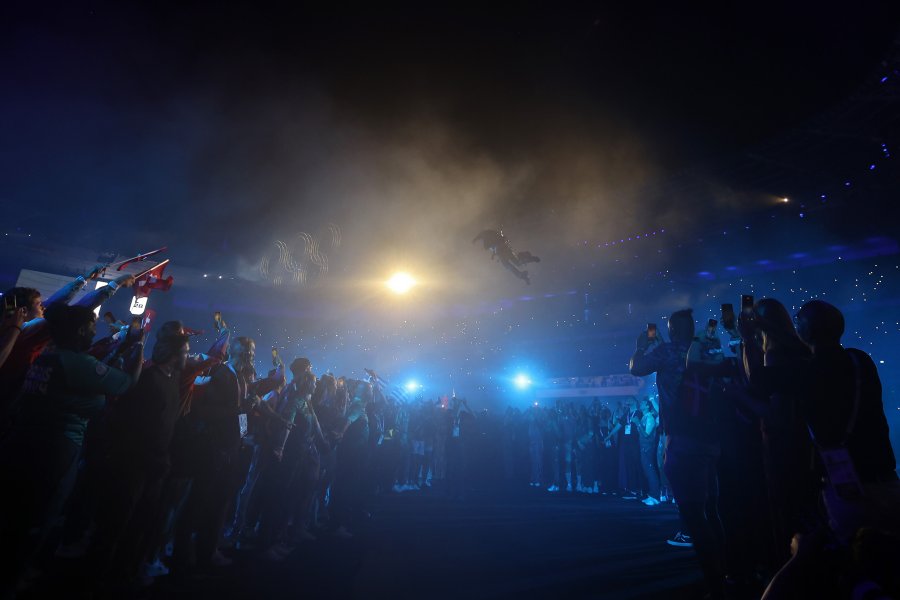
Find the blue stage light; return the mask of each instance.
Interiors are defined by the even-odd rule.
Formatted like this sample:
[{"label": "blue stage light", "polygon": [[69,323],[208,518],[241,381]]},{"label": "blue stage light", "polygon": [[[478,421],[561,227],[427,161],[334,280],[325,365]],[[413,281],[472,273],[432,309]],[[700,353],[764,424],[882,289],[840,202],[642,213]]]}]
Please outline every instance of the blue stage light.
[{"label": "blue stage light", "polygon": [[530,378],[526,375],[520,372],[513,380],[515,385],[517,389],[523,390],[527,389],[531,386],[532,382]]}]

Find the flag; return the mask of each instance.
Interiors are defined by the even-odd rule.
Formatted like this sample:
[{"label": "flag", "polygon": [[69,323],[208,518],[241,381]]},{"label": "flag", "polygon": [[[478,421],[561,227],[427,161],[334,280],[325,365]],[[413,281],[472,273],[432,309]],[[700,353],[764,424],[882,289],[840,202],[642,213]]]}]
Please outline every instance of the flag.
[{"label": "flag", "polygon": [[403,387],[391,384],[386,386],[385,387],[384,392],[387,397],[394,400],[396,402],[403,404],[409,403],[411,399],[407,390]]},{"label": "flag", "polygon": [[371,369],[367,368],[363,370],[368,374],[374,385],[381,389],[382,394],[387,398],[399,403],[406,404],[412,399],[409,390],[404,386],[393,384],[379,375]]},{"label": "flag", "polygon": [[108,265],[111,266],[117,266],[116,271],[122,271],[124,267],[130,264],[137,262],[142,262],[151,257],[155,255],[165,251],[168,247],[165,247],[149,252],[137,255],[137,256],[127,259],[119,263],[113,264]]},{"label": "flag", "polygon": [[156,319],[156,313],[152,309],[148,309],[144,314],[141,323],[141,327],[143,330],[145,335],[149,333]]},{"label": "flag", "polygon": [[168,291],[172,286],[174,277],[170,276],[164,279],[163,274],[165,268],[169,262],[168,258],[150,269],[136,276],[134,285],[135,295],[138,298],[143,298],[149,296],[152,290]]},{"label": "flag", "polygon": [[227,357],[230,338],[230,334],[229,330],[225,329],[220,332],[220,333],[217,339],[207,352],[207,355],[224,361]]}]

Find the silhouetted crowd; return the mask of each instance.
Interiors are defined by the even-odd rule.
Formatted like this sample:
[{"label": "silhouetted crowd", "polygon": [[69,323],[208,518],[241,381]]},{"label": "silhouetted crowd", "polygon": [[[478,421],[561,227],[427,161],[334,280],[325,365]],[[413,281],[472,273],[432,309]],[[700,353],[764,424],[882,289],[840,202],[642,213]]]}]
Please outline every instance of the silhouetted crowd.
[{"label": "silhouetted crowd", "polygon": [[655,398],[647,396],[640,399],[626,397],[610,404],[595,397],[589,404],[558,401],[545,408],[537,403],[525,412],[511,406],[505,412],[502,433],[503,476],[510,481],[519,481],[524,468],[528,470],[529,485],[535,488],[545,488],[549,492],[575,492],[615,496],[630,500],[641,499],[644,505],[653,506],[670,500],[665,479],[661,472],[661,435]]},{"label": "silhouetted crowd", "polygon": [[[463,398],[409,401],[373,372],[364,380],[315,373],[310,360],[300,357],[286,365],[273,349],[271,370],[257,374],[255,340],[233,336],[219,313],[214,316],[218,339],[203,353],[191,353],[191,330],[176,320],[157,326],[149,357],[143,348],[150,329],[140,318],[126,324],[104,314],[109,335],[97,338],[96,310],[120,288],[134,284],[129,275],[71,301],[102,270],[98,267],[46,299],[30,287],[7,290],[0,333],[0,436],[0,536],[15,555],[2,563],[2,591],[8,598],[28,589],[40,577],[38,557],[51,549],[59,558],[82,558],[82,592],[121,597],[163,575],[184,576],[229,566],[228,548],[244,548],[272,561],[282,560],[299,544],[321,536],[352,537],[371,515],[378,495],[438,487],[451,498],[464,498],[474,478],[485,476],[555,492],[579,492],[639,499],[648,507],[675,501],[684,527],[671,543],[694,547],[713,599],[726,596],[734,586],[769,583],[766,598],[849,596],[863,588],[871,599],[898,596],[900,490],[877,370],[868,354],[840,346],[844,318],[836,308],[818,300],[805,305],[794,318],[778,301],[766,298],[744,308],[736,320],[724,322],[733,352],[724,353],[713,323],[698,335],[691,310],[676,311],[668,321],[668,343],[652,328],[639,336],[630,374],[639,378],[655,373],[658,395],[621,399],[613,404],[560,402],[494,415],[473,412]],[[489,454],[499,457],[497,473],[473,473]],[[629,375],[605,386],[629,385]]]},{"label": "silhouetted crowd", "polygon": [[818,299],[807,303],[793,316],[778,300],[744,298],[739,316],[730,305],[723,305],[723,322],[734,357],[724,351],[713,319],[699,335],[691,310],[676,311],[668,320],[669,342],[664,342],[651,325],[639,337],[631,362],[632,376],[656,374],[661,432],[665,435],[662,473],[678,507],[684,530],[678,537],[693,544],[712,598],[725,597],[755,583],[768,583],[764,598],[899,597],[900,587],[896,566],[900,563],[900,489],[877,369],[868,353],[839,344],[846,325],[839,309]]},{"label": "silhouetted crowd", "polygon": [[107,312],[103,319],[111,334],[97,339],[96,309],[119,289],[134,284],[128,275],[70,302],[101,271],[100,266],[44,301],[36,289],[14,288],[4,294],[5,313],[0,335],[3,422],[0,426],[0,477],[7,491],[0,501],[0,534],[7,548],[18,549],[14,557],[2,563],[2,585],[6,597],[29,589],[39,577],[37,557],[53,542],[57,558],[81,558],[84,593],[124,596],[162,575],[189,576],[232,564],[222,550],[235,547],[254,550],[273,562],[284,559],[299,543],[324,535],[348,538],[369,517],[377,495],[439,485],[453,499],[465,494],[464,439],[472,438],[475,417],[464,399],[454,397],[435,402],[392,396],[392,388],[372,371],[365,381],[326,374],[316,378],[310,360],[300,357],[285,365],[273,349],[273,368],[261,377],[255,372],[255,341],[246,337],[233,338],[219,312],[214,316],[218,338],[205,353],[190,353],[190,330],[174,320],[157,327],[151,356],[145,356],[146,323],[138,317],[126,325]]}]

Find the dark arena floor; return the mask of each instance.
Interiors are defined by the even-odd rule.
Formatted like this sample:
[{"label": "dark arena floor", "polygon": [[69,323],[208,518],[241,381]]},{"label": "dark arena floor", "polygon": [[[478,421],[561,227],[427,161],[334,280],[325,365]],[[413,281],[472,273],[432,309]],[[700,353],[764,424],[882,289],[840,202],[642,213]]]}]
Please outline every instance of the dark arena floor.
[{"label": "dark arena floor", "polygon": [[[609,496],[557,493],[529,489],[499,492],[473,492],[460,501],[449,501],[442,495],[425,491],[382,496],[370,521],[348,540],[322,534],[317,541],[301,544],[281,562],[267,561],[251,549],[226,551],[235,561],[233,566],[220,571],[184,579],[159,578],[152,588],[138,592],[138,597],[157,598],[559,598],[703,598],[700,572],[691,549],[666,545],[679,526],[675,505],[645,507],[638,501]],[[64,597],[78,571],[78,562],[53,559],[50,572],[33,590],[35,597]]]}]

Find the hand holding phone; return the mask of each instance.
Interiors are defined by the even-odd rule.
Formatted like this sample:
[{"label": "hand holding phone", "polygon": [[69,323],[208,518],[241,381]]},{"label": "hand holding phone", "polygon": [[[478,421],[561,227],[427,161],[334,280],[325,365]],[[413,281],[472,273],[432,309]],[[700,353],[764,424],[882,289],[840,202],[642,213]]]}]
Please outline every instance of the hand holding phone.
[{"label": "hand holding phone", "polygon": [[748,314],[753,312],[754,302],[754,297],[751,295],[741,295],[741,310],[743,314]]},{"label": "hand holding phone", "polygon": [[27,307],[15,307],[15,302],[13,302],[11,306],[5,306],[2,323],[0,323],[0,330],[6,330],[7,328],[14,327],[21,329],[25,322],[27,311]]},{"label": "hand holding phone", "polygon": [[727,303],[721,305],[721,317],[723,328],[727,331],[733,331],[735,328],[735,316],[733,304]]},{"label": "hand holding phone", "polygon": [[748,343],[755,339],[757,328],[756,318],[752,302],[752,296],[742,296],[742,310],[737,320],[737,328],[740,335],[744,342]]},{"label": "hand holding phone", "polygon": [[16,312],[19,307],[17,307],[17,302],[15,294],[11,295],[4,296],[3,303],[4,301],[4,317],[13,313]]}]

